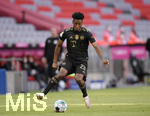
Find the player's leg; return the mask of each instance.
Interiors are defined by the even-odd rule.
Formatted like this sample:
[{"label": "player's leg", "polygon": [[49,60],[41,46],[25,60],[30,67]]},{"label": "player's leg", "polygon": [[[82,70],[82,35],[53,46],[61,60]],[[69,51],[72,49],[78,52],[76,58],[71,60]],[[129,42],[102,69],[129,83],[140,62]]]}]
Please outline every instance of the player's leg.
[{"label": "player's leg", "polygon": [[83,94],[83,97],[86,97],[87,95],[86,86],[84,80],[83,82],[84,75],[82,74],[76,74],[75,76],[75,80],[79,86]]},{"label": "player's leg", "polygon": [[[53,77],[57,74],[55,69],[53,67],[51,70],[51,77]],[[57,84],[56,83],[52,89],[52,91],[58,91],[58,85],[59,81]]]},{"label": "player's leg", "polygon": [[70,73],[70,69],[71,70],[73,66],[71,61],[70,60],[66,58],[60,65],[60,67],[61,67],[59,72],[56,76],[52,77],[52,78],[48,84],[47,85],[44,91],[42,92],[44,93],[37,93],[36,95],[38,100],[39,99],[43,99],[44,97],[54,86],[55,85],[57,84],[59,80],[60,80],[68,74],[69,71]]},{"label": "player's leg", "polygon": [[58,80],[60,80],[67,75],[68,72],[65,68],[61,67],[60,71],[56,76],[52,77],[52,78],[48,84],[43,92],[45,96],[53,87],[54,86],[60,81]]},{"label": "player's leg", "polygon": [[46,83],[47,85],[50,80],[52,76],[52,61],[51,63],[49,60],[48,65],[46,69],[46,75],[47,73],[46,77],[47,75],[46,79]]},{"label": "player's leg", "polygon": [[83,79],[84,77],[84,75],[82,74],[76,74],[75,77],[75,79],[79,86],[83,94],[83,97],[87,108],[90,108],[91,106],[91,104],[88,94],[87,95],[86,85]]},{"label": "player's leg", "polygon": [[67,75],[68,71],[64,68],[62,66],[59,72],[56,76],[52,77],[51,79],[44,90],[43,93],[36,93],[37,99],[39,99],[39,100],[44,98],[45,95],[57,84],[59,80],[60,80]]},{"label": "player's leg", "polygon": [[79,86],[83,94],[83,97],[87,108],[90,108],[91,107],[91,103],[89,97],[87,93],[85,81],[87,74],[87,63],[82,63],[84,64],[80,64],[76,66],[76,72],[75,79]]}]

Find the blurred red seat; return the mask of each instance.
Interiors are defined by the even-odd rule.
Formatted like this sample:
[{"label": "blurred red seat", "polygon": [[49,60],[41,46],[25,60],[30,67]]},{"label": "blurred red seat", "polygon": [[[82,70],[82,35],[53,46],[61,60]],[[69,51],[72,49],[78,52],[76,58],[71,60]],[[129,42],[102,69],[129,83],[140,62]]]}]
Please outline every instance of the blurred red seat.
[{"label": "blurred red seat", "polygon": [[135,25],[135,23],[133,21],[129,20],[126,20],[122,21],[122,24],[126,26],[130,26],[134,27]]},{"label": "blurred red seat", "polygon": [[123,14],[123,11],[120,9],[114,8],[114,13],[119,14]]},{"label": "blurred red seat", "polygon": [[23,4],[33,4],[35,3],[31,0],[15,0],[15,3],[20,5]]},{"label": "blurred red seat", "polygon": [[32,81],[36,80],[34,76],[28,76],[28,81]]},{"label": "blurred red seat", "polygon": [[104,19],[118,19],[118,17],[114,14],[101,14],[101,18]]},{"label": "blurred red seat", "polygon": [[51,11],[51,8],[47,6],[38,6],[38,11]]}]

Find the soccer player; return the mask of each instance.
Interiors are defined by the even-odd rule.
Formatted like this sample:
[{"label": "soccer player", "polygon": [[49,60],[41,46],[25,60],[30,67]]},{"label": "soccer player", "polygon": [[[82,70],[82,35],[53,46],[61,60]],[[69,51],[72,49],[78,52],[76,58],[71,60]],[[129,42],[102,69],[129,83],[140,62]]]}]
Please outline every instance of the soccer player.
[{"label": "soccer player", "polygon": [[[46,39],[44,51],[44,58],[43,56],[42,61],[45,63],[43,64],[48,64],[48,66],[46,70],[47,75],[46,78],[46,83],[48,83],[50,79],[56,75],[56,70],[53,68],[52,67],[54,55],[54,51],[58,41],[59,37],[57,31],[57,29],[53,27],[50,29],[51,35],[51,37],[49,37]],[[53,89],[53,90],[58,91],[58,84],[56,84]],[[62,48],[61,51],[62,53]]]},{"label": "soccer player", "polygon": [[88,49],[89,41],[95,49],[98,55],[101,59],[104,64],[106,64],[107,68],[109,65],[109,61],[104,59],[102,53],[102,52],[99,48],[93,36],[88,30],[81,26],[83,22],[84,16],[85,15],[79,12],[76,12],[72,15],[73,21],[72,20],[73,25],[74,26],[63,31],[60,35],[60,39],[59,39],[55,49],[53,63],[53,68],[56,69],[57,69],[57,58],[62,45],[65,39],[67,40],[67,48],[68,52],[65,59],[60,65],[60,70],[58,74],[52,78],[50,82],[48,84],[43,92],[44,93],[36,93],[37,99],[43,99],[46,94],[51,90],[54,85],[58,83],[58,81],[62,79],[67,75],[73,73],[75,73],[75,80],[79,86],[82,92],[86,107],[89,108],[91,107],[91,103],[88,95],[86,89],[85,80],[86,82],[87,70],[88,53]]}]

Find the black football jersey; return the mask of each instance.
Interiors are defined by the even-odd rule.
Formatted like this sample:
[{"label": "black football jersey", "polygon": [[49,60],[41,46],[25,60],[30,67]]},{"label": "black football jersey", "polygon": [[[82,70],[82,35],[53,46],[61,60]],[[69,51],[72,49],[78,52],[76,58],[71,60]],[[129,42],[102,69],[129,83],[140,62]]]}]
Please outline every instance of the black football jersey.
[{"label": "black football jersey", "polygon": [[45,57],[46,57],[48,61],[52,61],[53,63],[54,51],[56,46],[58,42],[59,37],[53,38],[49,37],[49,39],[48,37],[45,43],[44,56]]},{"label": "black football jersey", "polygon": [[80,32],[76,31],[73,30],[73,27],[69,28],[63,31],[60,35],[60,38],[63,42],[66,38],[67,42],[67,46],[68,54],[67,52],[66,57],[70,58],[76,61],[81,61],[86,62],[88,59],[88,50],[89,40],[91,43],[95,42],[95,40],[93,36],[88,30],[83,27],[82,27]]}]

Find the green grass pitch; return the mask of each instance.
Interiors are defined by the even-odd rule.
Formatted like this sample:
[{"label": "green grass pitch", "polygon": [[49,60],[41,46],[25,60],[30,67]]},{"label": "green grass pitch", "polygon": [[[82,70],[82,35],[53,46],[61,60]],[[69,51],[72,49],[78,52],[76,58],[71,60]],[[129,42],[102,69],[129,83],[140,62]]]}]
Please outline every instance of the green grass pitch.
[{"label": "green grass pitch", "polygon": [[[150,116],[150,86],[146,86],[146,87],[123,88],[118,88],[99,90],[88,90],[88,93],[90,97],[92,105],[93,106],[89,109],[86,108],[83,100],[82,95],[80,90],[67,90],[60,92],[52,92],[48,93],[47,97],[48,98],[43,100],[44,103],[46,103],[47,107],[45,107],[44,111],[35,111],[35,107],[41,109],[44,107],[41,103],[37,103],[34,98],[34,94],[37,92],[33,92],[26,94],[22,94],[24,97],[24,101],[19,103],[19,99],[17,103],[17,101],[19,94],[12,95],[12,100],[14,104],[14,106],[12,106],[8,101],[9,105],[9,107],[6,103],[7,99],[6,100],[6,95],[0,95],[0,116]],[[53,107],[54,101],[61,99],[65,100],[68,106],[67,111],[63,113],[58,113],[54,112]],[[18,107],[17,112],[12,109],[15,108]],[[18,106],[15,105],[18,103]],[[6,109],[8,110],[10,111],[6,111]],[[23,111],[20,110],[22,109]]]}]

